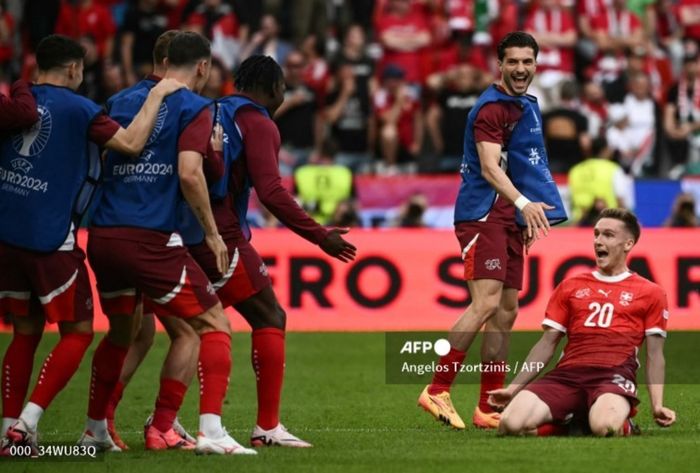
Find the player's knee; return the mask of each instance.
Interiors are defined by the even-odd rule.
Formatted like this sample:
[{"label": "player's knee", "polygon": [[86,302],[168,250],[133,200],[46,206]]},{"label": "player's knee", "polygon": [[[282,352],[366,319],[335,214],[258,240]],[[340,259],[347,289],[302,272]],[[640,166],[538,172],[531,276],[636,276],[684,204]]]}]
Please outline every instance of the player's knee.
[{"label": "player's knee", "polygon": [[155,333],[144,326],[142,326],[138,333],[137,333],[133,343],[134,346],[142,350],[146,351],[150,349],[154,342]]},{"label": "player's knee", "polygon": [[216,305],[205,312],[189,321],[193,329],[200,335],[204,333],[218,331],[230,334],[230,324],[223,310],[221,303],[217,303]]},{"label": "player's knee", "polygon": [[615,419],[607,418],[598,418],[600,419],[591,418],[589,421],[591,431],[594,436],[601,437],[611,437],[617,435],[621,432],[622,428],[622,422],[616,421]]},{"label": "player's knee", "polygon": [[473,311],[476,317],[480,319],[481,325],[492,319],[497,313],[499,309],[498,301],[488,299],[478,303],[474,303]]},{"label": "player's knee", "polygon": [[524,431],[524,424],[522,416],[512,412],[506,411],[502,413],[499,425],[499,433],[502,435],[521,435]]}]

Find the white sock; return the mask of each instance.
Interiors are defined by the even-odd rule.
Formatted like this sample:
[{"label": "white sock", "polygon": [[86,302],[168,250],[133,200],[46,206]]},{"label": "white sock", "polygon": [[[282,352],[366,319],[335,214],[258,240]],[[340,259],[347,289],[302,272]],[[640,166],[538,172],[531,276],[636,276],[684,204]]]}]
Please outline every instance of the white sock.
[{"label": "white sock", "polygon": [[32,402],[28,402],[21,413],[20,418],[25,424],[30,431],[36,432],[39,421],[44,411],[44,409],[38,405]]},{"label": "white sock", "polygon": [[106,419],[98,420],[92,419],[88,417],[86,424],[86,430],[88,430],[97,438],[103,438],[108,435],[107,428],[107,423]]},{"label": "white sock", "polygon": [[0,437],[4,437],[9,427],[15,423],[18,419],[9,417],[3,417],[2,420],[2,427],[0,431]]},{"label": "white sock", "polygon": [[223,427],[221,422],[221,418],[219,415],[211,414],[202,414],[199,418],[199,431],[203,433],[206,437],[215,438],[221,438],[224,434]]}]

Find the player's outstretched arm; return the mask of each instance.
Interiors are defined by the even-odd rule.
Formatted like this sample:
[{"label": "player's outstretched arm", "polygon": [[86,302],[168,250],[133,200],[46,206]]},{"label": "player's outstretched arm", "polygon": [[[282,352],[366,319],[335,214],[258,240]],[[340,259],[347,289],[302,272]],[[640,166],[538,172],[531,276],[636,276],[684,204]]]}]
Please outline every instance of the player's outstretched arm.
[{"label": "player's outstretched arm", "polygon": [[340,236],[349,232],[349,228],[334,228],[329,230],[328,235],[319,245],[322,250],[327,254],[338,259],[343,262],[348,262],[355,259],[356,251],[356,247],[344,239]]},{"label": "player's outstretched arm", "polygon": [[672,425],[676,419],[676,413],[663,405],[663,400],[665,373],[665,360],[663,349],[665,340],[661,335],[646,335],[647,351],[646,376],[653,417],[658,425],[665,427]]},{"label": "player's outstretched arm", "polygon": [[550,210],[555,208],[543,202],[531,202],[515,187],[505,172],[500,166],[502,148],[500,144],[482,141],[476,144],[482,171],[482,177],[497,191],[499,195],[515,204],[520,210],[527,227],[527,239],[537,239],[541,230],[546,237],[551,226],[545,215],[545,210]]},{"label": "player's outstretched arm", "polygon": [[229,263],[227,248],[222,238],[218,232],[211,208],[207,185],[202,167],[202,155],[194,151],[183,151],[178,154],[178,171],[182,193],[205,233],[205,242],[216,257],[218,270],[221,274],[225,273]]},{"label": "player's outstretched arm", "polygon": [[[532,348],[522,366],[532,367],[536,366],[544,368],[550,361],[564,333],[551,328],[545,328],[545,331],[540,339]],[[539,370],[529,370],[522,369],[507,387],[487,392],[489,395],[488,403],[496,407],[505,407],[512,398],[523,388],[537,377]]]},{"label": "player's outstretched arm", "polygon": [[126,155],[137,157],[141,152],[147,141],[155,124],[161,104],[165,97],[178,90],[185,87],[186,85],[174,79],[162,79],[157,85],[152,88],[144,104],[131,123],[126,129],[120,128],[117,132],[110,140],[105,143],[105,147]]}]

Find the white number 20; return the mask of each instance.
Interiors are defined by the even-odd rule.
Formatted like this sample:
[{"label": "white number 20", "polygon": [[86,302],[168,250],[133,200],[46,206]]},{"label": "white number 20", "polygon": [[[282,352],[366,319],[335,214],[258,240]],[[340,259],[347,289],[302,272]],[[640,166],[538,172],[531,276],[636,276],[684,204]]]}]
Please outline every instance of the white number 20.
[{"label": "white number 20", "polygon": [[590,327],[598,327],[605,328],[610,327],[612,320],[614,308],[613,304],[609,303],[604,303],[601,307],[601,304],[597,302],[592,302],[588,307],[592,311],[586,320],[583,326]]}]

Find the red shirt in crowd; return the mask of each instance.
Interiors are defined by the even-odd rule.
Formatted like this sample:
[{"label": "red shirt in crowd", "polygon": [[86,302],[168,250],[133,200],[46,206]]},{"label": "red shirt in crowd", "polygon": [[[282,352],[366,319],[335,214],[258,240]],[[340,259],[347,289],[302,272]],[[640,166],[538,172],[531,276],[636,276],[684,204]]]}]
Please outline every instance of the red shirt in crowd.
[{"label": "red shirt in crowd", "polygon": [[[525,30],[531,33],[538,32],[553,34],[569,33],[577,30],[573,17],[569,11],[563,8],[546,10],[541,8],[535,8],[529,14],[525,23]],[[539,53],[537,59],[537,66],[538,72],[543,72],[549,70],[555,70],[567,73],[574,73],[574,47],[546,47],[540,46]]]},{"label": "red shirt in crowd", "polygon": [[116,32],[116,27],[109,9],[93,1],[86,6],[81,3],[77,5],[64,1],[61,6],[55,28],[55,33],[65,35],[77,40],[85,36],[93,38],[95,42],[99,57],[103,59],[108,52],[107,50],[108,42],[113,39]]}]

